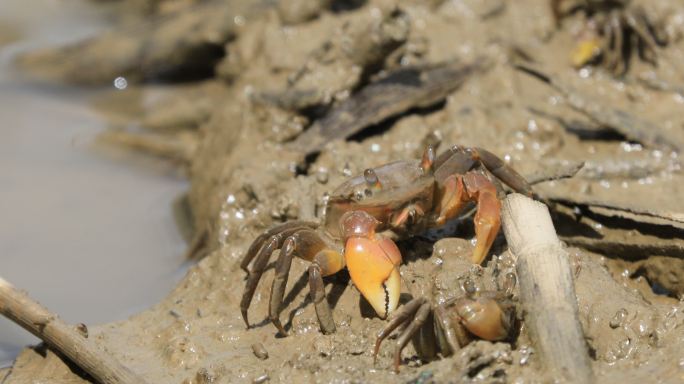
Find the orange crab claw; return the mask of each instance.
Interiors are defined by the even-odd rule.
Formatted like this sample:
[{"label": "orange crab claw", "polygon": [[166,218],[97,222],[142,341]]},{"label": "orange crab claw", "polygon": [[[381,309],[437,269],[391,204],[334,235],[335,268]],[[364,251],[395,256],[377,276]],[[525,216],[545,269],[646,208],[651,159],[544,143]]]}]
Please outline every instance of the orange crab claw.
[{"label": "orange crab claw", "polygon": [[461,299],[456,304],[456,311],[461,320],[461,322],[468,331],[477,336],[485,340],[495,341],[505,339],[508,335],[510,326],[505,320],[504,314],[501,308],[495,300],[487,298],[480,298],[475,300],[469,299]]},{"label": "orange crab claw", "polygon": [[353,211],[344,215],[341,220],[341,227],[346,239],[345,252],[346,265],[354,284],[374,309],[378,316],[384,319],[397,308],[401,289],[400,276],[398,267],[401,262],[401,254],[395,243],[391,240],[375,234],[375,228],[379,222],[367,213],[362,211]]}]

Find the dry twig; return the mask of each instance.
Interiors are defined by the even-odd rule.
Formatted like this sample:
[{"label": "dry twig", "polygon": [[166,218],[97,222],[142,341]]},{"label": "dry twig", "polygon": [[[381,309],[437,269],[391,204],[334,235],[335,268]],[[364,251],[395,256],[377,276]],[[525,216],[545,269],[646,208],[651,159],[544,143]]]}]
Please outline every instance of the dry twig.
[{"label": "dry twig", "polygon": [[379,124],[391,117],[399,115],[416,108],[425,108],[440,102],[457,89],[474,74],[486,71],[492,66],[488,59],[480,58],[468,63],[452,62],[422,67],[408,67],[389,72],[387,76],[368,85],[335,107],[292,142],[290,148],[308,154],[318,153],[329,141],[340,139],[345,139],[359,133],[368,127]]},{"label": "dry twig", "polygon": [[0,278],[0,313],[41,339],[53,350],[60,353],[68,358],[99,382],[105,384],[117,384],[146,383],[141,377],[122,365],[116,359],[99,348],[92,340],[88,339],[74,327],[67,324],[57,316],[16,288],[4,279]]}]

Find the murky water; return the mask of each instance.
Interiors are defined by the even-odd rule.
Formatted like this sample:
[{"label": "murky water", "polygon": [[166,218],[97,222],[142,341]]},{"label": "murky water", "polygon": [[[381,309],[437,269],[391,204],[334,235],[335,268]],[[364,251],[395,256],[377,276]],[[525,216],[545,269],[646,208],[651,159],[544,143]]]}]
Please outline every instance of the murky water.
[{"label": "murky water", "polygon": [[[0,145],[0,275],[23,289],[70,322],[99,323],[122,319],[160,300],[176,283],[184,273],[183,252],[186,246],[174,224],[170,208],[172,201],[187,188],[186,182],[174,176],[170,169],[131,166],[131,161],[118,162],[95,151],[91,145],[96,134],[104,129],[105,123],[89,106],[90,101],[99,91],[35,85],[21,79],[11,68],[10,62],[15,53],[37,46],[79,39],[104,28],[107,15],[90,7],[87,2],[43,0],[27,3],[20,0],[1,0],[0,5]],[[0,366],[7,365],[24,345],[33,343],[38,340],[5,319],[0,319]]]}]

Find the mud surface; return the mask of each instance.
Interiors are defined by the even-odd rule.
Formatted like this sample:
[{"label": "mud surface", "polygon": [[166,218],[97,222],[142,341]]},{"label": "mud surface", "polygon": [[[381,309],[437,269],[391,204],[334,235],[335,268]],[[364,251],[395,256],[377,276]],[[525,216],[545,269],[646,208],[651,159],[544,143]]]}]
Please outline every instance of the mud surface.
[{"label": "mud surface", "polygon": [[[684,66],[684,7],[673,1],[639,2],[668,37],[667,45],[657,46],[657,67],[631,54],[626,73],[619,78],[600,62],[575,70],[570,62],[574,47],[587,33],[587,16],[581,12],[566,16],[557,27],[547,1],[493,1],[370,2],[349,7],[326,1],[319,9],[296,0],[249,10],[249,15],[231,14],[232,28],[222,28],[211,44],[226,48],[210,77],[172,89],[144,108],[130,94],[149,91],[147,85],[132,86],[108,100],[124,103],[119,111],[114,102],[96,103],[99,110],[118,119],[108,140],[175,160],[187,173],[192,185],[179,219],[194,233],[189,254],[202,259],[162,303],[126,321],[90,327],[90,336],[151,382],[205,383],[218,382],[541,382],[546,380],[524,329],[513,343],[476,341],[447,358],[422,363],[411,345],[404,352],[400,373],[392,373],[392,341],[386,342],[375,365],[370,353],[377,333],[384,325],[342,272],[328,279],[326,287],[338,332],[322,335],[308,293],[305,262],[294,261],[281,317],[291,336],[280,337],[268,319],[268,298],[274,269],[267,269],[250,308],[251,329],[246,331],[239,310],[245,275],[238,264],[255,236],[274,224],[293,219],[317,220],[324,195],[348,177],[389,161],[419,157],[427,143],[486,147],[526,176],[582,160],[586,166],[573,178],[536,185],[537,194],[553,201],[566,201],[553,207],[558,234],[569,243],[581,319],[598,382],[681,382],[684,377],[684,310],[683,213],[681,198],[684,188],[677,143],[684,143]],[[306,157],[288,144],[310,125],[387,73],[400,68],[449,62],[476,63],[484,58],[488,65],[435,105],[415,108],[372,126],[346,140],[330,140],[318,155]],[[402,256],[403,303],[412,296],[454,297],[467,277],[483,290],[495,289],[500,271],[515,270],[502,235],[481,270],[465,261],[472,251],[472,222],[467,218],[435,233],[399,242]],[[22,351],[4,384],[49,379],[57,383],[85,382],[84,376],[50,352],[38,347]],[[661,136],[672,138],[667,143],[630,141],[596,113],[618,111],[625,122],[644,121]],[[575,92],[566,94],[514,68],[519,63],[536,67]],[[391,47],[369,58],[367,44],[381,41],[391,29]],[[140,57],[131,54],[116,69],[129,72]],[[579,97],[596,107],[590,114],[572,106]],[[84,73],[80,82],[95,82],[107,69],[101,66],[96,74]],[[261,342],[269,357],[260,361],[251,348]],[[64,77],[72,81],[79,64],[70,63]],[[203,6],[229,7],[233,2],[213,2]],[[132,81],[146,81],[144,74],[131,74]],[[148,130],[120,129],[133,123]],[[192,45],[186,38],[169,42]],[[366,31],[368,39],[360,39],[357,31]]]}]

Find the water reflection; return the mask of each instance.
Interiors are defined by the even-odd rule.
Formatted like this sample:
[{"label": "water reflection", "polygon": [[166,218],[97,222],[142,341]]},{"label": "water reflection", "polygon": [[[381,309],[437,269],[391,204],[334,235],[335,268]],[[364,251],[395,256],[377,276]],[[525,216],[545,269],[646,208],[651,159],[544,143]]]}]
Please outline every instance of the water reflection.
[{"label": "water reflection", "polygon": [[[105,15],[81,2],[1,0],[0,8],[0,34],[10,30],[19,34],[0,42],[0,275],[29,292],[35,298],[64,317],[66,321],[93,324],[122,319],[149,306],[164,297],[182,276],[185,270],[183,255],[185,244],[175,226],[170,208],[173,200],[187,188],[187,182],[173,175],[172,169],[157,163],[157,168],[131,166],[137,160],[126,155],[125,162],[116,161],[93,150],[90,144],[97,133],[104,129],[104,123],[88,105],[98,91],[85,91],[53,86],[36,86],[20,79],[8,64],[15,53],[31,47],[81,38],[100,29]],[[38,341],[9,321],[0,318],[0,366],[9,364],[21,347]]]}]

